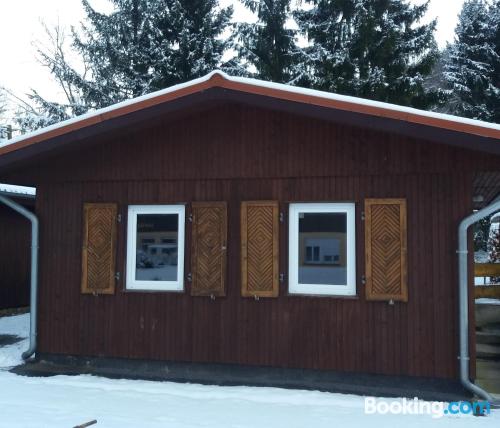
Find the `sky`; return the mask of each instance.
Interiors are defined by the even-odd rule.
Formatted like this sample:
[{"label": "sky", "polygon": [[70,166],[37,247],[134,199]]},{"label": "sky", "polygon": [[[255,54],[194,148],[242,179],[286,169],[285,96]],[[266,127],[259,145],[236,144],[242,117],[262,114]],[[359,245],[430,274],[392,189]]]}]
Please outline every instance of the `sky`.
[{"label": "sky", "polygon": [[[50,27],[58,24],[67,29],[83,20],[84,14],[81,4],[81,0],[1,0],[0,5],[0,68],[0,86],[6,87],[17,96],[23,98],[33,88],[46,98],[54,100],[63,100],[63,95],[57,85],[52,80],[49,71],[37,62],[35,44],[46,41],[45,32],[42,21]],[[438,18],[436,38],[440,47],[444,47],[446,43],[452,41],[458,15],[464,0],[431,0],[426,21]],[[252,20],[251,14],[236,0],[221,0],[221,5],[234,4],[235,12],[235,20],[242,21]],[[98,10],[104,12],[111,10],[109,0],[90,0],[91,4]],[[420,4],[425,0],[409,0],[413,3]]]}]

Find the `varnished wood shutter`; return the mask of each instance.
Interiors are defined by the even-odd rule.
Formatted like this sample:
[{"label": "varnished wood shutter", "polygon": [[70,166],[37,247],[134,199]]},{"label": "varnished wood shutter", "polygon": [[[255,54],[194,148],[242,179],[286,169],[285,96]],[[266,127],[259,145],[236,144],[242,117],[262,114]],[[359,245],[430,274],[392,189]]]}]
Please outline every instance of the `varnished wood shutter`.
[{"label": "varnished wood shutter", "polygon": [[227,207],[225,202],[198,202],[192,204],[193,227],[192,230],[192,273],[191,296],[225,296],[225,288],[227,244]]},{"label": "varnished wood shutter", "polygon": [[407,212],[405,199],[366,199],[365,204],[365,239],[366,261],[366,300],[408,301],[407,278]]},{"label": "varnished wood shutter", "polygon": [[84,217],[84,229],[82,259],[82,280],[81,289],[82,293],[91,294],[114,294],[115,282],[116,244],[117,212],[117,205],[109,203],[86,203],[84,206],[83,219]]},{"label": "varnished wood shutter", "polygon": [[246,297],[278,297],[279,288],[279,206],[277,201],[257,201],[255,202],[243,202],[241,208],[241,249],[242,295]]}]

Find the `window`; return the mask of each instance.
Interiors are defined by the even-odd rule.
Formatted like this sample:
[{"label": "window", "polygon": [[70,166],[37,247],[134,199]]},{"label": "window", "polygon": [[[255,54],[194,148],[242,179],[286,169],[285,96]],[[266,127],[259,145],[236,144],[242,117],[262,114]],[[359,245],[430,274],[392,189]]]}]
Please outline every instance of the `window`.
[{"label": "window", "polygon": [[289,226],[289,292],[297,294],[340,295],[356,295],[355,246],[355,203],[301,203],[290,205]]},{"label": "window", "polygon": [[184,262],[184,241],[185,207],[181,205],[134,205],[129,207],[128,212],[127,259],[127,269],[126,288],[144,290],[168,290],[172,291],[183,290]]}]

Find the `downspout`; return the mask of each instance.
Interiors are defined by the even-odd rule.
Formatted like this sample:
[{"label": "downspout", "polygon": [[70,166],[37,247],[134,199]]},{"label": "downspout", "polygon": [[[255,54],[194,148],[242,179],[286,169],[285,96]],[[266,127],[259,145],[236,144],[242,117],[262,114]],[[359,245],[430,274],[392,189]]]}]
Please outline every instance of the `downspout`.
[{"label": "downspout", "polygon": [[459,227],[458,234],[458,241],[459,281],[459,322],[460,336],[459,340],[460,344],[460,379],[463,386],[476,395],[492,403],[496,400],[487,392],[470,381],[469,374],[469,363],[470,359],[469,350],[469,317],[468,294],[468,238],[467,231],[470,226],[483,218],[488,216],[500,210],[500,200],[498,200],[462,220]]},{"label": "downspout", "polygon": [[38,220],[36,215],[11,199],[0,194],[0,202],[9,207],[30,220],[31,224],[31,271],[30,308],[30,326],[29,349],[22,354],[22,358],[26,360],[32,356],[36,351],[37,339],[37,305],[38,283],[37,279],[38,265],[38,235],[39,231]]}]

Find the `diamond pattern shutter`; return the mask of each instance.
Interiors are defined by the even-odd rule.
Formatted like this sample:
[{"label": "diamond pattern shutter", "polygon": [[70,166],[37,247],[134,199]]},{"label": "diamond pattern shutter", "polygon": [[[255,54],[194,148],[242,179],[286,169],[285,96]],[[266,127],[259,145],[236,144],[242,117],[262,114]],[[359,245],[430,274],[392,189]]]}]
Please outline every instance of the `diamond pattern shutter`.
[{"label": "diamond pattern shutter", "polygon": [[86,203],[84,206],[84,230],[82,260],[82,279],[81,292],[87,294],[114,294],[115,284],[116,240],[117,216],[117,205],[106,203]]},{"label": "diamond pattern shutter", "polygon": [[394,300],[407,302],[408,298],[407,281],[407,212],[405,199],[366,199],[365,204],[365,240],[366,262],[366,300]]},{"label": "diamond pattern shutter", "polygon": [[279,290],[279,217],[279,206],[277,201],[258,201],[256,202],[243,202],[241,208],[241,249],[242,293],[243,297],[277,297]]},{"label": "diamond pattern shutter", "polygon": [[193,225],[192,234],[192,275],[191,296],[225,296],[226,261],[227,253],[226,247],[227,245],[227,207],[225,202],[200,202],[192,204]]}]

